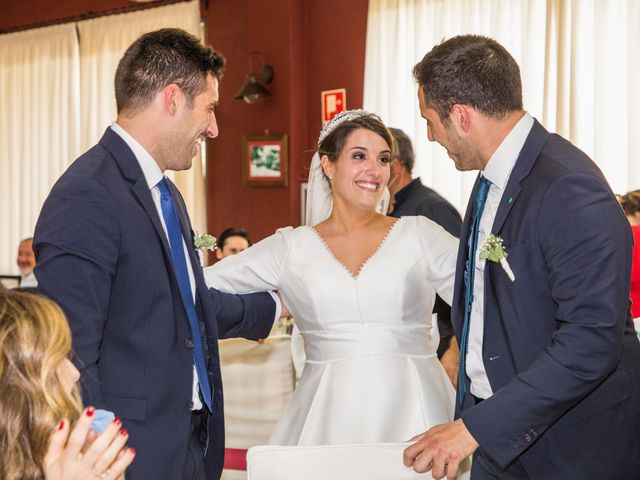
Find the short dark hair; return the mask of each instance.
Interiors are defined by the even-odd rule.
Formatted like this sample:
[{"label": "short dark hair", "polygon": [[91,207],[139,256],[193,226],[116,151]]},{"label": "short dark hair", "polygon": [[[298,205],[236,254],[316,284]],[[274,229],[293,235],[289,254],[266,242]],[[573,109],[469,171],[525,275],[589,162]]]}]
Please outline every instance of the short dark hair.
[{"label": "short dark hair", "polygon": [[405,132],[400,129],[390,127],[389,129],[393,136],[396,144],[395,147],[395,159],[410,173],[412,172],[415,162],[415,156],[411,140],[406,134]]},{"label": "short dark hair", "polygon": [[621,205],[626,215],[632,216],[639,212],[640,212],[640,190],[635,190],[619,196]]},{"label": "short dark hair", "polygon": [[194,97],[205,90],[207,73],[219,78],[224,68],[225,58],[210,47],[202,45],[197,37],[181,29],[167,28],[143,34],[126,51],[118,65],[115,76],[115,93],[118,114],[125,109],[134,111],[147,105],[159,90],[172,83],[177,84],[185,94],[191,107]]},{"label": "short dark hair", "polygon": [[363,128],[371,131],[381,136],[385,141],[393,155],[393,138],[390,132],[384,124],[373,114],[357,117],[351,120],[345,121],[336,127],[320,144],[318,148],[318,153],[321,157],[326,154],[331,162],[337,161],[344,147],[347,137],[355,130]]},{"label": "short dark hair", "polygon": [[423,92],[426,104],[435,110],[443,122],[447,121],[454,104],[469,105],[489,117],[502,118],[509,113],[523,108],[520,70],[515,60],[504,47],[491,38],[477,35],[460,35],[447,40],[434,47],[413,69],[413,75]]},{"label": "short dark hair", "polygon": [[247,231],[241,229],[237,229],[232,227],[225,230],[221,233],[218,239],[218,248],[223,249],[225,245],[228,238],[236,236],[241,237],[247,240],[249,246],[253,245],[252,244],[251,238]]}]

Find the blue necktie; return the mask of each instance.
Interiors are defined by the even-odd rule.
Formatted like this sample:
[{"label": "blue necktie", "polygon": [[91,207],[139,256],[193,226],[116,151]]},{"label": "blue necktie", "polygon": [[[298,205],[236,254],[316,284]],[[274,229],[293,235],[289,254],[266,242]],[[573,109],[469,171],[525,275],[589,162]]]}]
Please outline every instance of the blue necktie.
[{"label": "blue necktie", "polygon": [[173,263],[184,308],[189,321],[193,343],[193,358],[197,373],[200,389],[204,402],[211,412],[212,408],[212,397],[205,363],[201,332],[193,298],[184,250],[180,224],[172,197],[166,178],[164,178],[157,184],[161,195],[160,200],[161,208],[168,234]]},{"label": "blue necktie", "polygon": [[470,233],[469,250],[464,274],[465,290],[465,301],[464,318],[460,349],[460,357],[458,377],[458,388],[460,389],[459,402],[461,408],[466,392],[466,357],[468,345],[468,340],[470,317],[473,300],[473,296],[475,265],[479,226],[480,221],[491,183],[486,177],[481,177],[475,196],[472,213],[472,220]]}]

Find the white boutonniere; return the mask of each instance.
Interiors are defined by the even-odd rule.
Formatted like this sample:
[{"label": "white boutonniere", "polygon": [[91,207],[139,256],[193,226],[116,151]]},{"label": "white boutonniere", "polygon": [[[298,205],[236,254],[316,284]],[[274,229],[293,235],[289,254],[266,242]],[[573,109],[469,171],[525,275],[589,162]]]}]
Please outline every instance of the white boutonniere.
[{"label": "white boutonniere", "polygon": [[499,263],[511,281],[515,282],[515,276],[507,260],[508,253],[506,251],[504,247],[502,238],[491,233],[485,241],[480,252],[479,257],[482,260],[488,260],[497,263]]},{"label": "white boutonniere", "polygon": [[217,241],[216,237],[208,234],[197,234],[197,232],[194,236],[194,246],[196,249],[214,251],[217,247],[216,241]]}]

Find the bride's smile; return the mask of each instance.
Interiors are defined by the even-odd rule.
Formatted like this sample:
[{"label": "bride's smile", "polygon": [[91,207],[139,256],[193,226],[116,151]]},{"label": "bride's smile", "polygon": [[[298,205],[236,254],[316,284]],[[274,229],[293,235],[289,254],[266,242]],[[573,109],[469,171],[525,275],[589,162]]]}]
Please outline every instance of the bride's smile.
[{"label": "bride's smile", "polygon": [[389,146],[381,136],[370,130],[362,128],[353,131],[346,139],[341,153],[335,162],[325,161],[325,172],[330,180],[336,200],[347,205],[363,207],[370,209],[375,208],[385,187],[389,181],[390,171],[391,152]]}]

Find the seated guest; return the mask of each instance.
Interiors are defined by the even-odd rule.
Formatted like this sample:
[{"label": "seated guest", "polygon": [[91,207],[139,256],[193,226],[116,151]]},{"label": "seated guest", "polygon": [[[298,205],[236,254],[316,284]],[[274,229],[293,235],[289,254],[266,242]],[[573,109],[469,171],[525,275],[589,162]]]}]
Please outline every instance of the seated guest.
[{"label": "seated guest", "polygon": [[112,421],[100,435],[89,433],[95,411],[92,406],[83,411],[76,383],[80,375],[69,359],[71,351],[71,333],[64,315],[58,306],[48,299],[22,292],[2,290],[0,294],[0,446],[0,477],[4,480],[81,480],[96,478],[111,480],[122,479],[126,469],[133,459],[136,452],[124,446],[128,436],[118,419]]},{"label": "seated guest", "polygon": [[619,201],[630,224],[633,233],[634,241],[631,278],[630,295],[632,303],[631,307],[633,318],[640,318],[640,190],[635,190],[618,197]]},{"label": "seated guest", "polygon": [[228,256],[237,254],[246,249],[252,244],[250,236],[245,230],[233,228],[228,228],[222,232],[218,240],[218,246],[217,244],[216,255],[217,259],[220,260]]},{"label": "seated guest", "polygon": [[20,276],[19,289],[25,289],[35,290],[37,286],[37,280],[34,273],[34,268],[36,264],[36,259],[32,248],[33,242],[33,237],[22,239],[19,245],[17,260]]}]

